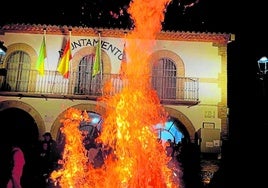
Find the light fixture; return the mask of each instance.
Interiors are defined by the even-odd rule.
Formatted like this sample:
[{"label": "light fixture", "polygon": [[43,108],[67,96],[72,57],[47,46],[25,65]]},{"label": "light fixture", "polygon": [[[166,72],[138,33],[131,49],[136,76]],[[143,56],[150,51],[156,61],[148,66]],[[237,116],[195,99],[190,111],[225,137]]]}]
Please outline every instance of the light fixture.
[{"label": "light fixture", "polygon": [[261,81],[262,80],[264,79],[266,74],[267,74],[268,70],[268,58],[265,56],[261,57],[258,61],[258,71],[259,71],[258,73],[260,77]]},{"label": "light fixture", "polygon": [[258,68],[257,77],[259,81],[258,84],[261,90],[257,90],[261,92],[258,94],[262,94],[259,96],[262,96],[266,98],[268,93],[268,86],[267,88],[268,84],[268,58],[265,56],[261,57],[257,62],[258,62]]}]

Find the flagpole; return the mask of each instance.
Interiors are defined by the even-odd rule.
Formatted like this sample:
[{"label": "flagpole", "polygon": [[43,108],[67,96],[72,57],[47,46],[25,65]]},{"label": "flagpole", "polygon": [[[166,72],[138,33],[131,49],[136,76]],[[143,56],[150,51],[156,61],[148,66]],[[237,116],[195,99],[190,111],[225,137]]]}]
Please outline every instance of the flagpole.
[{"label": "flagpole", "polygon": [[[46,60],[47,71],[48,70],[49,70],[48,58],[47,53],[47,48],[46,33],[46,28],[43,28],[43,34],[45,45]],[[46,71],[45,67],[45,63],[44,66],[44,75],[46,75],[46,78],[47,80],[47,76],[49,75],[48,71],[47,74],[45,74],[45,69]],[[48,89],[48,86],[46,86],[46,89]]]},{"label": "flagpole", "polygon": [[[69,84],[71,84],[69,83],[73,81],[70,79],[74,76],[73,75],[72,62],[71,64],[69,59],[69,65],[68,63],[69,67],[69,71],[70,71],[69,75],[69,79],[68,80]],[[70,46],[71,44],[71,31],[73,30],[69,29],[69,36]],[[70,47],[70,52],[71,50],[71,45]],[[69,93],[69,88],[67,92]],[[72,91],[71,93],[73,93]]]},{"label": "flagpole", "polygon": [[[72,67],[71,63],[67,64],[69,65],[70,74],[70,78],[72,75]],[[70,28],[69,33],[69,37],[70,43],[71,45],[71,32],[72,30]],[[71,51],[71,47],[70,45],[70,49]]]},{"label": "flagpole", "polygon": [[99,30],[99,35],[100,49],[100,72],[101,76],[100,74],[101,81],[100,79],[101,82],[103,78],[103,72],[102,68],[103,70],[102,66],[103,68],[102,63],[101,50],[101,33]]},{"label": "flagpole", "polygon": [[[45,44],[47,44],[46,39],[46,28],[43,29],[43,34],[45,42]],[[47,64],[46,62],[47,66],[47,70],[49,70],[48,57],[47,57],[46,58]],[[46,53],[47,53],[47,50],[48,49],[44,49],[46,50]],[[46,48],[46,46],[44,47]],[[46,56],[48,55],[46,54]]]}]

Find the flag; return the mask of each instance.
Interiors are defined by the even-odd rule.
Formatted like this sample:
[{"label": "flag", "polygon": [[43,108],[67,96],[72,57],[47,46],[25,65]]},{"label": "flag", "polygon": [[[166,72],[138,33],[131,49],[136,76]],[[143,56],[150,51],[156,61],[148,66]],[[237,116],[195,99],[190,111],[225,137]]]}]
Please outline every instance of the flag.
[{"label": "flag", "polygon": [[125,77],[126,71],[127,62],[126,55],[125,46],[125,42],[124,45],[122,54],[122,58],[120,68],[119,74],[120,78],[121,78]]},{"label": "flag", "polygon": [[95,56],[93,64],[93,71],[92,76],[94,77],[98,74],[100,73],[101,63],[101,41],[99,36],[98,44],[97,44]]},{"label": "flag", "polygon": [[45,36],[43,36],[43,38],[39,52],[39,54],[36,64],[36,69],[38,70],[39,74],[43,76],[44,74],[44,66],[47,56],[46,51],[46,47]]},{"label": "flag", "polygon": [[70,46],[70,38],[69,38],[64,49],[64,51],[62,55],[58,66],[57,71],[62,74],[64,78],[69,78],[69,72],[70,74],[69,69],[69,62],[72,58],[72,56]]}]

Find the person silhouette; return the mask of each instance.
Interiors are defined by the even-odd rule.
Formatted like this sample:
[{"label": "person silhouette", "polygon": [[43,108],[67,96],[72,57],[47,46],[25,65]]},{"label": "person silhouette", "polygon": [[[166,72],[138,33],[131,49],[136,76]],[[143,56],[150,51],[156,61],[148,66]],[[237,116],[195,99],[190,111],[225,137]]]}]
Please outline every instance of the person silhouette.
[{"label": "person silhouette", "polygon": [[10,169],[9,176],[9,180],[8,180],[6,188],[22,188],[21,183],[21,178],[23,174],[23,171],[25,163],[25,159],[24,154],[20,147],[16,145],[12,145],[11,152]]}]

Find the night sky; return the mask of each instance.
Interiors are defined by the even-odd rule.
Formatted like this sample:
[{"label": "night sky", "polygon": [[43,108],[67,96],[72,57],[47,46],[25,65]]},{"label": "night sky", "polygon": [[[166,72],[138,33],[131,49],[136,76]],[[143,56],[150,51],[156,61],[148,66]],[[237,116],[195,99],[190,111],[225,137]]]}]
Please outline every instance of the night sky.
[{"label": "night sky", "polygon": [[[107,23],[111,20],[118,25],[118,21],[121,18],[113,18],[109,11],[119,14],[120,7],[124,10],[124,15],[127,15],[126,10],[130,1],[131,0],[80,0],[75,3],[63,2],[56,4],[53,0],[48,0],[34,6],[31,6],[22,1],[15,2],[11,1],[6,1],[5,7],[12,7],[12,9],[10,8],[11,13],[6,13],[1,15],[0,20],[1,23],[25,23],[48,24],[70,25],[74,26],[83,25],[96,27],[101,26],[107,27],[114,26]],[[188,30],[219,32],[235,32],[237,25],[231,24],[236,21],[230,16],[235,14],[236,8],[231,0],[172,0],[167,7],[167,10],[165,14],[165,20],[163,26],[163,30],[183,30],[190,31]],[[127,25],[121,24],[121,28]],[[16,5],[15,7],[10,5]]]}]

